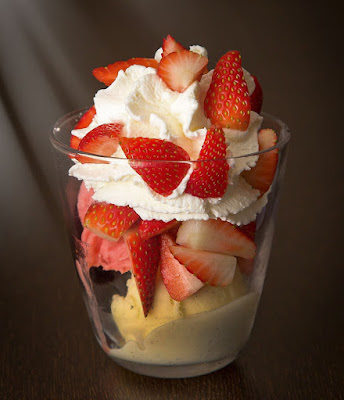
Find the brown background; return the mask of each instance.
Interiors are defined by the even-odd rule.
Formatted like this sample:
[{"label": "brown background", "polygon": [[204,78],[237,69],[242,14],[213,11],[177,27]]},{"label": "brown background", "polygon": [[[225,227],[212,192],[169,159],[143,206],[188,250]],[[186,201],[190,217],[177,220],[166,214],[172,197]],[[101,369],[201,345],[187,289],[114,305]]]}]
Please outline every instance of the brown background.
[{"label": "brown background", "polygon": [[[330,2],[307,5],[298,1],[271,2],[264,0],[256,3],[223,1],[104,0],[99,2],[87,0],[0,0],[0,165],[1,169],[0,210],[1,257],[0,270],[0,399],[343,399],[343,393],[343,234],[343,156],[339,151],[343,145],[342,118],[343,64],[339,10]],[[242,52],[245,68],[259,77],[265,93],[264,110],[287,121],[292,133],[287,171],[268,274],[252,337],[239,359],[229,367],[210,375],[193,379],[167,380],[141,377],[118,367],[103,354],[92,335],[63,231],[55,186],[54,164],[47,135],[55,120],[64,113],[91,104],[93,94],[100,86],[91,74],[92,68],[136,56],[152,56],[168,32],[185,45],[200,44],[208,48],[212,66],[225,51],[236,48]]]}]

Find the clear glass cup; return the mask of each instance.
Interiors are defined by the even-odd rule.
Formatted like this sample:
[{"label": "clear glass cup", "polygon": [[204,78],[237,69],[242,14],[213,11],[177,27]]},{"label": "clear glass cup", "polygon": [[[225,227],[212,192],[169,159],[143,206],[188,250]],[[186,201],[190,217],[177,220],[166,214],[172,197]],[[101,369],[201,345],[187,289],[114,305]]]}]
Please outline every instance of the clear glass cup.
[{"label": "clear glass cup", "polygon": [[[206,285],[190,298],[180,302],[172,300],[165,288],[159,270],[157,274],[153,310],[145,319],[140,303],[134,279],[131,279],[130,263],[126,251],[125,245],[99,238],[83,227],[83,219],[92,195],[81,181],[69,175],[69,169],[75,164],[72,158],[79,154],[87,155],[91,159],[100,160],[120,166],[127,163],[127,159],[108,158],[80,152],[70,147],[70,133],[86,110],[80,110],[69,114],[58,120],[51,134],[51,142],[56,151],[56,162],[61,190],[65,220],[71,240],[73,254],[77,271],[82,285],[84,298],[97,340],[106,354],[118,364],[130,370],[145,375],[171,378],[196,376],[206,374],[226,366],[234,360],[249,338],[263,286],[273,238],[279,194],[286,163],[287,147],[290,135],[287,126],[277,118],[264,114],[263,128],[273,128],[278,136],[277,144],[264,152],[272,151],[277,148],[279,152],[278,164],[272,185],[267,195],[267,203],[257,216],[254,241],[256,245],[256,253],[253,262],[238,257],[233,280],[227,287],[221,288]],[[261,154],[260,152],[239,157],[243,158]],[[151,168],[156,167],[160,161],[154,161]]]}]

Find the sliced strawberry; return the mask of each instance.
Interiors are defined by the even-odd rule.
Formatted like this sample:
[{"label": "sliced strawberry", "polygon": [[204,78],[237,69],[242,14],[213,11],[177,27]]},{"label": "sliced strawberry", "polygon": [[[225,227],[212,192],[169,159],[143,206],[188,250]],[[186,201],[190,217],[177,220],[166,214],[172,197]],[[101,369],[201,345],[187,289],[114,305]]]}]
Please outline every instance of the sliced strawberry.
[{"label": "sliced strawberry", "polygon": [[236,257],[222,254],[199,250],[190,249],[182,246],[170,246],[170,250],[174,257],[199,279],[203,282],[207,283],[213,286],[225,286],[232,282],[237,262]]},{"label": "sliced strawberry", "polygon": [[72,134],[71,136],[70,143],[70,147],[77,150],[80,143],[81,139],[76,136]]},{"label": "sliced strawberry", "polygon": [[[110,157],[117,149],[120,136],[123,128],[123,124],[119,123],[112,124],[104,124],[99,126],[88,132],[86,136],[79,142],[78,150],[85,152],[94,154],[102,156]],[[76,157],[79,162],[84,163],[107,163],[102,160],[89,157],[82,155],[77,155]]]},{"label": "sliced strawberry", "polygon": [[208,129],[196,166],[189,179],[185,192],[200,198],[219,197],[223,196],[227,187],[229,166],[225,158],[226,156],[226,147],[224,134],[221,128],[214,126]]},{"label": "sliced strawberry", "polygon": [[[140,137],[134,138],[128,138],[124,137],[120,139],[120,144],[127,158],[131,160],[130,165],[154,191],[164,196],[168,196],[177,188],[191,166],[184,162],[172,162],[175,161],[188,161],[189,157],[188,153],[180,147],[168,141],[158,139],[144,138]],[[145,160],[140,162],[136,160]]]},{"label": "sliced strawberry", "polygon": [[77,124],[74,128],[75,129],[82,129],[88,127],[91,123],[96,113],[95,105],[94,107],[93,105],[90,109],[85,112]]},{"label": "sliced strawberry", "polygon": [[238,257],[237,258],[237,265],[239,269],[242,274],[247,276],[249,275],[253,272],[254,268],[254,259],[250,260],[244,258]]},{"label": "sliced strawberry", "polygon": [[250,112],[251,108],[247,84],[243,77],[243,71],[241,65],[241,54],[237,51],[230,51],[220,58],[215,68],[210,86],[207,93],[204,104],[204,109],[207,117],[211,120],[212,124],[218,124],[224,127],[243,131],[247,130],[250,119]]},{"label": "sliced strawberry", "polygon": [[169,247],[175,245],[175,243],[169,234],[161,234],[161,260],[160,269],[163,281],[167,290],[173,300],[182,301],[189,297],[205,285],[174,258]]},{"label": "sliced strawberry", "polygon": [[[93,106],[88,110],[86,111],[77,124],[74,129],[82,129],[88,127],[92,121],[96,113],[95,107]],[[74,135],[71,135],[70,146],[71,148],[78,149],[79,144],[81,140],[81,139]]]},{"label": "sliced strawberry", "polygon": [[163,39],[162,51],[163,49],[162,57],[166,57],[169,54],[173,52],[175,52],[185,50],[185,48],[179,43],[170,35],[167,36],[167,37]]},{"label": "sliced strawberry", "polygon": [[174,91],[183,92],[195,81],[200,79],[208,63],[208,59],[188,50],[182,50],[180,51],[171,53],[162,58],[158,66],[158,74],[168,87]]},{"label": "sliced strawberry", "polygon": [[136,221],[139,217],[135,211],[128,206],[118,206],[104,202],[94,202],[87,211],[84,220],[84,226],[100,237],[110,240],[117,241]]},{"label": "sliced strawberry", "polygon": [[192,249],[202,250],[242,257],[248,259],[253,259],[256,251],[256,246],[252,239],[251,239],[237,227],[228,222],[219,219],[215,220],[211,219],[206,221],[200,220],[191,220],[183,222],[178,231],[176,243]]},{"label": "sliced strawberry", "polygon": [[[260,155],[256,165],[250,170],[242,172],[242,175],[247,182],[254,188],[259,190],[262,195],[268,191],[273,181],[278,161],[278,149],[274,149],[263,153]],[[258,134],[259,151],[263,151],[275,146],[277,141],[277,136],[274,130],[270,129],[261,129]]]},{"label": "sliced strawberry", "polygon": [[252,240],[254,240],[255,236],[256,228],[256,221],[252,221],[251,223],[244,225],[243,225],[238,228],[244,233]]},{"label": "sliced strawberry", "polygon": [[258,80],[255,76],[251,75],[254,80],[255,84],[255,88],[253,92],[250,97],[251,109],[253,111],[259,114],[261,112],[263,100],[263,92],[260,84]]},{"label": "sliced strawberry", "polygon": [[147,240],[143,240],[138,233],[138,227],[130,229],[125,235],[124,238],[129,252],[132,265],[132,272],[135,280],[142,304],[144,315],[147,316],[152,304],[154,298],[155,282],[156,274],[159,266],[160,258],[160,241],[158,236],[155,236]]},{"label": "sliced strawberry", "polygon": [[120,61],[110,64],[106,67],[100,67],[93,70],[93,75],[101,82],[108,86],[112,84],[117,77],[119,71],[121,70],[125,71],[128,67],[135,64],[140,65],[147,67],[158,68],[158,63],[155,59],[145,58],[133,58],[126,61]]},{"label": "sliced strawberry", "polygon": [[181,223],[180,222],[174,219],[174,220],[168,222],[164,222],[159,220],[153,220],[142,220],[140,223],[139,229],[139,233],[143,240],[146,240],[154,236],[168,231],[177,225]]}]

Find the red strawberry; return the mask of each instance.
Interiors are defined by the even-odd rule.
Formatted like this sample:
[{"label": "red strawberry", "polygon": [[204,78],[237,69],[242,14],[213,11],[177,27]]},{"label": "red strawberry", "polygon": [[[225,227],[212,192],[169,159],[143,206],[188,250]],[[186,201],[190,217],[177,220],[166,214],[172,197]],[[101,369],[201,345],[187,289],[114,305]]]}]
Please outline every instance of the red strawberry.
[{"label": "red strawberry", "polygon": [[252,221],[251,223],[244,225],[243,225],[238,228],[244,233],[252,240],[254,240],[255,236],[256,228],[256,221]]},{"label": "red strawberry", "polygon": [[77,124],[74,129],[82,129],[88,127],[91,123],[96,113],[95,105],[94,107],[93,105],[90,109],[85,112]]},{"label": "red strawberry", "polygon": [[168,87],[174,91],[183,92],[195,81],[200,79],[204,70],[208,63],[208,59],[188,50],[183,50],[171,53],[162,58],[158,66],[158,74]]},{"label": "red strawberry", "polygon": [[[120,144],[127,158],[134,161],[129,162],[131,166],[154,191],[164,196],[169,196],[180,183],[186,174],[190,167],[189,163],[170,162],[173,161],[188,161],[189,157],[188,153],[180,147],[168,141],[158,139],[144,138],[140,137],[134,138],[128,138],[124,137],[120,139]],[[140,162],[135,160],[146,160]]]},{"label": "red strawberry", "polygon": [[[86,136],[79,142],[78,150],[85,152],[94,154],[102,156],[110,157],[117,149],[120,135],[121,135],[123,124],[119,123],[115,123],[111,124],[104,124],[99,126],[88,132]],[[105,163],[107,162],[100,159],[91,158],[86,156],[81,155],[77,155],[78,161],[82,163]]]},{"label": "red strawberry", "polygon": [[204,284],[175,259],[170,250],[170,246],[176,245],[171,237],[167,234],[161,234],[161,262],[160,269],[163,281],[167,290],[173,300],[182,301],[189,297],[200,289]]},{"label": "red strawberry", "polygon": [[120,61],[110,64],[106,67],[100,67],[93,70],[93,75],[101,82],[108,86],[112,84],[117,77],[119,71],[121,70],[125,71],[128,67],[135,64],[140,65],[147,67],[157,68],[158,64],[155,59],[145,58],[133,58],[126,61]]},{"label": "red strawberry", "polygon": [[[80,143],[81,139],[76,136],[72,134],[71,136],[70,143],[70,147],[77,150]],[[74,158],[74,155],[73,156]]]},{"label": "red strawberry", "polygon": [[173,220],[168,222],[164,222],[159,220],[153,220],[155,219],[151,220],[142,220],[140,223],[139,229],[139,233],[143,240],[146,240],[154,236],[165,232],[171,229],[180,223],[176,220]]},{"label": "red strawberry", "polygon": [[[77,124],[74,129],[82,129],[88,127],[92,121],[96,112],[95,107],[93,106],[87,111],[86,111]],[[70,146],[71,147],[75,149],[78,149],[79,144],[81,140],[81,139],[74,135],[71,135]]]},{"label": "red strawberry", "polygon": [[228,222],[219,219],[215,220],[211,219],[206,221],[200,220],[191,220],[183,222],[178,231],[176,243],[192,249],[202,250],[242,257],[248,259],[253,259],[255,255],[256,249],[255,243],[237,227]]},{"label": "red strawberry", "polygon": [[253,111],[259,114],[261,111],[263,100],[263,92],[260,84],[258,80],[255,76],[251,75],[254,80],[255,84],[255,88],[253,92],[250,97],[251,109]]},{"label": "red strawberry", "polygon": [[101,238],[116,241],[134,224],[139,217],[135,211],[128,206],[118,206],[104,202],[94,202],[87,210],[84,220],[84,226]]},{"label": "red strawberry", "polygon": [[220,58],[215,68],[210,86],[207,93],[204,104],[204,109],[207,117],[211,120],[212,124],[218,124],[224,127],[244,131],[248,128],[250,117],[250,112],[251,108],[249,98],[249,94],[246,82],[243,77],[243,71],[241,65],[241,54],[237,51],[230,51]]},{"label": "red strawberry", "polygon": [[179,43],[170,35],[168,35],[165,40],[165,37],[163,40],[162,51],[163,49],[162,57],[166,57],[169,54],[173,52],[175,52],[185,50],[185,48]]},{"label": "red strawberry", "polygon": [[213,286],[225,286],[232,282],[237,262],[236,257],[222,254],[199,250],[190,249],[182,246],[170,246],[170,250],[174,257],[199,279],[203,282],[207,283]]},{"label": "red strawberry", "polygon": [[130,229],[125,235],[124,238],[129,252],[132,265],[133,276],[134,276],[139,293],[143,308],[144,315],[147,316],[152,304],[154,297],[155,284],[156,274],[159,266],[160,258],[160,244],[159,237],[155,236],[147,240],[143,240],[138,233],[138,227]]},{"label": "red strawberry", "polygon": [[[242,172],[242,175],[247,182],[254,188],[259,190],[262,195],[268,191],[272,183],[275,173],[277,167],[278,159],[278,149],[274,149],[263,153],[260,155],[256,165],[250,170]],[[277,141],[277,136],[274,130],[270,129],[264,129],[259,131],[258,135],[259,151],[263,151],[275,146]]]},{"label": "red strawberry", "polygon": [[189,179],[185,192],[201,198],[218,197],[222,197],[224,194],[227,186],[229,166],[225,158],[226,156],[226,147],[224,134],[221,128],[213,126],[208,129],[196,166]]}]

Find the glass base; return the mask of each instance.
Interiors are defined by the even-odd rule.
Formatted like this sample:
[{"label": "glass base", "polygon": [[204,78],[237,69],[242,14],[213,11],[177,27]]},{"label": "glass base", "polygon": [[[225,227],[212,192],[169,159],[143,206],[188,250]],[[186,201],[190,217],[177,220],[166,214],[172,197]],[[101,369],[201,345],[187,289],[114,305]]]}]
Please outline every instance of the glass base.
[{"label": "glass base", "polygon": [[165,365],[147,364],[129,361],[116,358],[110,356],[111,359],[119,365],[131,371],[142,375],[160,378],[184,378],[195,377],[211,373],[227,366],[236,359],[237,355],[235,355],[216,361],[202,363],[179,365]]}]

